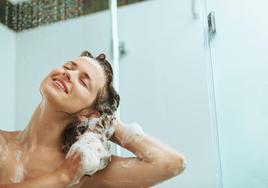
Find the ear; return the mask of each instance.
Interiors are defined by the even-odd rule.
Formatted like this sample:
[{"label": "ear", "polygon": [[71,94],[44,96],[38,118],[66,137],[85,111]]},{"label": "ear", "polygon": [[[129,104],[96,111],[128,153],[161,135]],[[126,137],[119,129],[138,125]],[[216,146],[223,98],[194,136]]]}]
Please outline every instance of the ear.
[{"label": "ear", "polygon": [[97,111],[90,111],[87,109],[83,110],[78,116],[78,119],[81,120],[85,120],[91,118],[95,118],[100,117],[100,113]]}]

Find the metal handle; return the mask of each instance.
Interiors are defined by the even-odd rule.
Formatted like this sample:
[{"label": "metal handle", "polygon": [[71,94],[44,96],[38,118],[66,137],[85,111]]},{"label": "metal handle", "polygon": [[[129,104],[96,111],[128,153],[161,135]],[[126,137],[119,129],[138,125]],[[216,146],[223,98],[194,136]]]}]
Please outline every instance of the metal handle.
[{"label": "metal handle", "polygon": [[216,33],[216,25],[215,16],[215,12],[213,11],[209,13],[207,18],[208,20],[208,31],[210,38],[214,37]]}]

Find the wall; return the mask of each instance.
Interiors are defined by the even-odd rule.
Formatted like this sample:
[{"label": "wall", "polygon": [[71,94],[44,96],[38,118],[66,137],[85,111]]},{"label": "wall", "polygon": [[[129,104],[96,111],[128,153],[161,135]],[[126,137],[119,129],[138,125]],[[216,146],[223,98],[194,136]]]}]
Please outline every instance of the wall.
[{"label": "wall", "polygon": [[212,52],[216,97],[221,152],[224,188],[268,188],[268,182],[267,176],[268,162],[267,163],[268,154],[267,138],[268,132],[268,102],[267,98],[268,94],[268,84],[267,80],[268,60],[267,52],[268,46],[268,39],[267,8],[268,4],[267,1],[261,0],[252,1],[248,0],[240,0],[236,1],[228,0],[223,1],[217,0],[208,0],[208,9],[215,11],[216,18],[217,34],[211,44]]},{"label": "wall", "polygon": [[15,85],[15,59],[16,61],[15,55],[16,49],[15,42],[15,33],[14,33],[5,26],[1,24],[0,25],[0,59],[1,65],[0,84],[1,88],[0,97],[0,106],[1,104],[0,113],[1,121],[0,125],[0,129],[10,131],[15,129],[15,90],[16,92]]},{"label": "wall", "polygon": [[61,23],[52,24],[47,26],[40,27],[36,29],[24,31],[17,34],[17,62],[16,73],[17,71],[16,83],[18,95],[16,96],[17,104],[16,113],[17,119],[16,127],[20,129],[25,128],[35,108],[41,101],[41,96],[39,92],[39,87],[42,80],[52,69],[63,64],[69,59],[78,57],[82,51],[87,49],[96,55],[102,52],[108,54],[110,53],[109,49],[111,40],[110,33],[110,14],[107,10],[93,15],[78,18],[78,19],[69,20]]}]

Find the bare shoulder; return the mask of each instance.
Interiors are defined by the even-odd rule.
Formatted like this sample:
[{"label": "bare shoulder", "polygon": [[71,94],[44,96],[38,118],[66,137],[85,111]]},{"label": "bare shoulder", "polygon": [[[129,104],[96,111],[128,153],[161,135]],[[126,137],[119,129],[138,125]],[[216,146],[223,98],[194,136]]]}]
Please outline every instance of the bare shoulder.
[{"label": "bare shoulder", "polygon": [[17,136],[21,131],[9,131],[1,130],[0,128],[0,145],[1,143],[1,142],[6,141],[8,141]]},{"label": "bare shoulder", "polygon": [[6,139],[10,137],[10,134],[11,132],[3,130],[0,129],[0,139]]}]

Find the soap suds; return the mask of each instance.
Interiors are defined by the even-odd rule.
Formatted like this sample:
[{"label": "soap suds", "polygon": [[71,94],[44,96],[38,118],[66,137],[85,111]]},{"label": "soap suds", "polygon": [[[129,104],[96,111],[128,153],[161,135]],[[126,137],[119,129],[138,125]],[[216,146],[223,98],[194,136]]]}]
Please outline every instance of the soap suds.
[{"label": "soap suds", "polygon": [[20,161],[22,154],[23,153],[19,150],[17,150],[16,153],[16,161]]},{"label": "soap suds", "polygon": [[79,136],[79,139],[71,146],[70,150],[67,154],[67,158],[72,155],[76,152],[79,152],[81,156],[80,168],[71,184],[69,186],[79,183],[80,179],[83,175],[92,175],[96,172],[106,167],[110,161],[111,156],[110,145],[105,137],[102,137],[101,135],[88,131],[83,134],[83,135]]},{"label": "soap suds", "polygon": [[24,168],[22,164],[18,164],[16,167],[15,172],[14,178],[13,176],[10,180],[14,183],[18,183],[22,181],[24,177],[23,171],[24,173]]},{"label": "soap suds", "polygon": [[160,153],[161,152],[158,148],[154,147],[149,147],[146,151],[145,153],[146,157],[151,159],[152,158],[154,157],[156,153]]},{"label": "soap suds", "polygon": [[[80,153],[81,157],[80,167],[73,181],[69,186],[79,183],[80,180],[83,175],[92,175],[98,171],[105,168],[107,166],[111,159],[110,143],[108,141],[114,133],[114,126],[109,122],[113,122],[113,117],[106,117],[106,119],[101,120],[97,118],[92,119],[81,122],[78,126],[86,126],[88,130],[83,134],[78,136],[78,140],[73,144],[67,154],[67,158],[77,152]],[[143,137],[142,136],[144,133],[141,126],[137,123],[133,123],[127,126],[127,130],[123,137],[121,144],[125,144],[129,142],[137,142],[142,141]],[[130,168],[134,166],[136,162],[134,159],[133,161],[121,162],[122,167],[126,168]]]},{"label": "soap suds", "polygon": [[22,152],[19,150],[17,150],[15,154],[15,158],[17,163],[17,165],[15,169],[15,173],[13,177],[9,179],[14,183],[18,183],[22,181],[24,177],[24,169],[23,165],[20,161],[22,156]]},{"label": "soap suds", "polygon": [[187,161],[184,159],[183,164],[183,169],[187,169],[186,168],[188,165]]},{"label": "soap suds", "polygon": [[152,157],[153,159],[153,155],[151,151],[150,150],[146,150],[145,155],[146,157],[151,159]]},{"label": "soap suds", "polygon": [[139,159],[132,159],[130,160],[122,161],[121,160],[120,165],[125,168],[130,168],[134,166],[135,166],[135,165],[138,160]]},{"label": "soap suds", "polygon": [[121,142],[122,146],[123,146],[128,143],[133,142],[139,142],[143,140],[142,134],[143,136],[144,132],[141,126],[137,123],[132,123],[128,125],[126,124],[124,124],[126,129],[127,129],[126,134],[124,134],[123,139],[122,137]]}]

